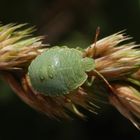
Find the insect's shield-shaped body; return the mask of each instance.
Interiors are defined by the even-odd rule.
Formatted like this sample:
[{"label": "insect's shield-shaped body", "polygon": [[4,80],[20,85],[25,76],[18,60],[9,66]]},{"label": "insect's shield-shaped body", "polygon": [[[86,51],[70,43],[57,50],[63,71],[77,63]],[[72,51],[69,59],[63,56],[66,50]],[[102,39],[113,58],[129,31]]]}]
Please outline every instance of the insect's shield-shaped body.
[{"label": "insect's shield-shaped body", "polygon": [[33,88],[38,92],[46,95],[47,96],[58,96],[68,94],[79,87],[86,81],[88,76],[87,76],[86,72],[93,70],[95,67],[94,61],[92,58],[88,58],[88,57],[83,58],[83,54],[82,52],[78,50],[73,48],[59,47],[54,47],[50,49],[49,49],[38,56],[32,61],[28,69],[29,79]]}]

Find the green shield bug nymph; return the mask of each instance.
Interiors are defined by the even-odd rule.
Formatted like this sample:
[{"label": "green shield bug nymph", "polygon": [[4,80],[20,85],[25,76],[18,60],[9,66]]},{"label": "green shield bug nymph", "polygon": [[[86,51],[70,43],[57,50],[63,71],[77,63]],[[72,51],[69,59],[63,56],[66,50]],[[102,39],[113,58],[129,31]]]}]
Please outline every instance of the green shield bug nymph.
[{"label": "green shield bug nymph", "polygon": [[78,50],[73,48],[59,47],[54,47],[50,49],[49,49],[38,56],[32,61],[29,67],[28,72],[29,77],[31,84],[36,91],[46,95],[47,96],[58,96],[67,94],[71,91],[78,88],[79,87],[86,81],[88,76],[87,76],[86,72],[93,70],[95,66],[94,61],[92,58],[86,57],[83,58],[83,54],[82,52]]}]

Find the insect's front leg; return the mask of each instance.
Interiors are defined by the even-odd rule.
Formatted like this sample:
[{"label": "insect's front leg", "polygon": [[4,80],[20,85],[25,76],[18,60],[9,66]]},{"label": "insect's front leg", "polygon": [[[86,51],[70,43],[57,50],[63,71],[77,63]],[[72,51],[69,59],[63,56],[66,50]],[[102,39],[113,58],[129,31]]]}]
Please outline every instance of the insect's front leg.
[{"label": "insect's front leg", "polygon": [[87,86],[92,86],[93,82],[95,79],[95,77],[93,76],[89,77],[88,77],[85,83]]}]

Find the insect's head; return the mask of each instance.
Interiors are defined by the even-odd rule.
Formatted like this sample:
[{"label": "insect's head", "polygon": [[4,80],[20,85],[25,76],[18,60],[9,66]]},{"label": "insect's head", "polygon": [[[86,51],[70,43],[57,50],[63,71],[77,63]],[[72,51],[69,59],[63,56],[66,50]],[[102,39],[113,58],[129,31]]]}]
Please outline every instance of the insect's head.
[{"label": "insect's head", "polygon": [[89,57],[84,57],[86,58],[82,58],[83,70],[84,68],[85,72],[88,72],[94,69],[95,67],[94,59],[93,59]]}]

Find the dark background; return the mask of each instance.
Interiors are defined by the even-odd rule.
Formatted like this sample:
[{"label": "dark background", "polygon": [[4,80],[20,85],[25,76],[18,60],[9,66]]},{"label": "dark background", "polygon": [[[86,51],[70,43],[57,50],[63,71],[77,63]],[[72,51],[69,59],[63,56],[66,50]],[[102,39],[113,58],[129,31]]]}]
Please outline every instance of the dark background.
[{"label": "dark background", "polygon": [[[20,0],[0,0],[0,21],[4,24],[13,22],[20,23],[29,23],[29,25],[36,25],[37,29],[38,29],[35,33],[35,35],[46,35],[44,42],[49,43],[53,45],[57,44],[58,45],[68,45],[71,47],[86,47],[93,42],[96,29],[99,25],[101,29],[99,38],[101,38],[121,30],[125,29],[128,34],[134,37],[133,41],[134,40],[138,43],[140,43],[140,0]],[[88,117],[87,121],[80,120],[76,118],[72,121],[64,121],[60,122],[48,119],[47,117],[40,114],[29,107],[20,100],[2,80],[0,83],[0,140],[20,140],[24,139],[41,140],[75,140],[106,139],[119,140],[123,139],[132,140],[140,140],[140,132],[126,119],[122,116],[113,108],[105,104],[98,112],[100,113],[97,115],[87,113]]]}]

